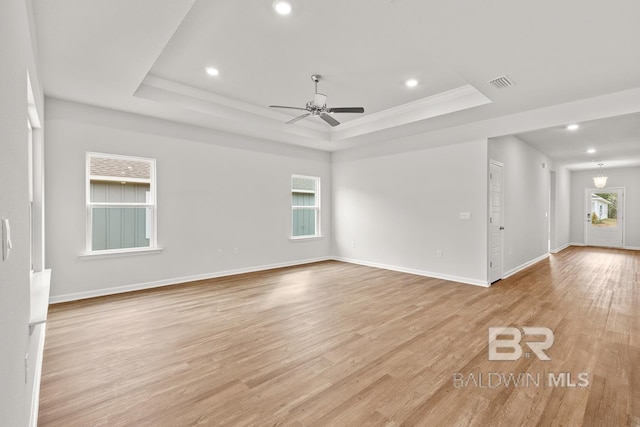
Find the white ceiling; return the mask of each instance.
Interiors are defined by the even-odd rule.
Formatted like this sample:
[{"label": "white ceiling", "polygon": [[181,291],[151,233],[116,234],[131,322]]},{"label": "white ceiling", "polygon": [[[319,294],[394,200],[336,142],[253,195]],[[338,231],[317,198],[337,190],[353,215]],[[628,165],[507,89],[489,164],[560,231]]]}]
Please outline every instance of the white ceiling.
[{"label": "white ceiling", "polygon": [[[518,138],[539,150],[571,170],[596,169],[599,163],[603,163],[603,168],[640,166],[640,114],[629,114],[603,119],[581,122],[577,130],[569,130],[564,126],[560,126],[517,134]],[[594,149],[596,153],[587,153],[588,149]]]},{"label": "white ceiling", "polygon": [[[316,1],[292,0],[294,12],[286,17],[274,14],[271,0],[133,0],[34,0],[39,57],[42,65],[45,93],[49,96],[292,144],[332,151],[376,141],[451,128],[640,87],[640,56],[635,54],[635,44],[640,38],[640,2],[621,2],[618,8],[599,0],[461,2],[448,0],[330,0]],[[335,114],[343,124],[333,129],[313,117],[288,126],[283,123],[296,114],[268,109],[269,104],[302,106],[313,97],[313,73],[324,75],[318,90],[328,96],[328,107],[363,106],[366,114]],[[555,159],[570,164],[582,162],[584,140],[578,143],[575,136],[549,129],[546,133],[518,135]],[[629,124],[624,141],[601,151],[612,159],[634,155],[640,129]],[[509,89],[494,89],[487,81],[507,73],[517,84]],[[618,127],[605,125],[598,132],[585,125],[580,131],[602,141]],[[203,70],[209,65],[220,69],[220,76],[212,79]],[[417,78],[419,85],[411,90],[403,83],[408,78]]]}]

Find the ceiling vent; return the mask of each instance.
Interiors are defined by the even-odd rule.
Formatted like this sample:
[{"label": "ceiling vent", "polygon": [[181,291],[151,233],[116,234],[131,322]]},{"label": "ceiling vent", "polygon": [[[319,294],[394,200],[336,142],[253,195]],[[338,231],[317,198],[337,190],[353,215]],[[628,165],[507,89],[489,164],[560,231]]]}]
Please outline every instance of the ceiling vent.
[{"label": "ceiling vent", "polygon": [[498,89],[503,89],[514,85],[515,84],[509,76],[505,75],[493,79],[487,82],[489,83],[489,84]]}]

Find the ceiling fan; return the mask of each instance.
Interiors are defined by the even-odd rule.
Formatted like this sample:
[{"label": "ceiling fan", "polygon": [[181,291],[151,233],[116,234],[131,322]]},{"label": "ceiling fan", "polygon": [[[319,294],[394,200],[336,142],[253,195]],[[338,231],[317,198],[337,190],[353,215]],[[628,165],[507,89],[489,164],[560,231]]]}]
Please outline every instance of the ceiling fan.
[{"label": "ceiling fan", "polygon": [[306,112],[285,123],[287,124],[291,124],[311,115],[314,116],[318,116],[331,126],[336,126],[341,123],[329,114],[334,113],[364,113],[364,107],[338,107],[330,108],[326,106],[326,102],[327,96],[318,92],[317,87],[322,75],[314,74],[310,77],[315,84],[315,95],[313,100],[308,102],[304,108],[299,107],[295,107],[274,105],[270,105],[270,108],[278,108],[298,110]]}]

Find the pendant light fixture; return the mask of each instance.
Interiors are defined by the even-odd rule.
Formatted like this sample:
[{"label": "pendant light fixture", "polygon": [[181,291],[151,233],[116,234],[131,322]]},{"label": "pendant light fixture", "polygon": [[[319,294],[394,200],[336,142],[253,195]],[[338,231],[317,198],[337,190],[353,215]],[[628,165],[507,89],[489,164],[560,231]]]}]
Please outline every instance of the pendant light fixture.
[{"label": "pendant light fixture", "polygon": [[593,178],[595,186],[600,189],[605,187],[606,186],[608,177],[607,176],[603,176],[602,169],[603,163],[599,163],[598,165],[600,168],[600,175]]}]

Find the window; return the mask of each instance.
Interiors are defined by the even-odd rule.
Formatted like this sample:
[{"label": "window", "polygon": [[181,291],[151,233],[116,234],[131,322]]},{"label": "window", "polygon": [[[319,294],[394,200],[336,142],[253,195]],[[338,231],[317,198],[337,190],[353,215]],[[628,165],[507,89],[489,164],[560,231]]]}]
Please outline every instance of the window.
[{"label": "window", "polygon": [[291,183],[292,205],[292,238],[299,238],[318,237],[321,235],[320,230],[320,178],[307,176],[293,175]]},{"label": "window", "polygon": [[156,215],[155,160],[143,158],[94,153],[87,153],[87,235],[86,252],[89,254],[129,252],[156,248]]}]

